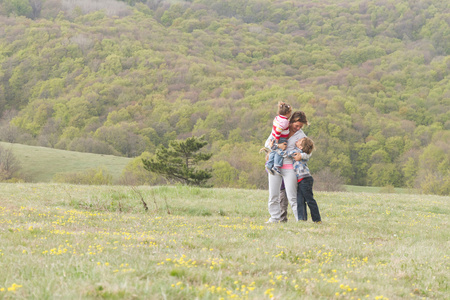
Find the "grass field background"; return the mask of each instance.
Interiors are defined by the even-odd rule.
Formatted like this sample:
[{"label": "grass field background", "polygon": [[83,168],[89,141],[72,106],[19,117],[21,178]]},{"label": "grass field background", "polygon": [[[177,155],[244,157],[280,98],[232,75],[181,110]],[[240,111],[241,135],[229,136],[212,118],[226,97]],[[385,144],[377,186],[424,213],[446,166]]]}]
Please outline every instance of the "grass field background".
[{"label": "grass field background", "polygon": [[[102,167],[112,176],[115,183],[120,177],[124,168],[131,160],[131,158],[121,157],[110,155],[105,155],[62,150],[50,148],[0,142],[0,145],[6,149],[12,149],[15,156],[19,160],[21,167],[21,173],[25,175],[27,181],[36,183],[43,182],[49,183],[53,181],[55,174],[59,173],[76,172],[81,172],[96,168]],[[345,190],[349,192],[356,192],[375,193],[386,192],[385,188],[365,186],[357,186],[345,185]],[[415,191],[405,188],[391,188],[388,192],[401,193],[415,193]]]},{"label": "grass field background", "polygon": [[110,155],[105,155],[62,150],[57,149],[19,144],[15,144],[0,142],[0,145],[6,149],[12,149],[13,153],[20,163],[22,172],[29,182],[51,182],[57,173],[80,172],[101,167],[105,169],[113,178],[113,180],[118,180],[125,166],[130,162],[131,158],[121,157]]},{"label": "grass field background", "polygon": [[[0,184],[0,298],[9,299],[289,299],[409,299],[413,298],[444,299],[449,296],[450,253],[449,230],[450,198],[424,195],[362,193],[315,193],[324,223],[294,222],[291,211],[289,222],[284,224],[267,224],[267,192],[258,190],[206,189],[181,186],[148,187],[100,186],[83,186],[56,184]],[[145,211],[142,199],[149,206]]]},{"label": "grass field background", "polygon": [[349,192],[362,193],[387,193],[387,192],[391,193],[412,194],[418,193],[418,191],[413,189],[403,188],[397,188],[391,187],[387,188],[383,187],[361,186],[360,186],[344,185],[345,190]]}]

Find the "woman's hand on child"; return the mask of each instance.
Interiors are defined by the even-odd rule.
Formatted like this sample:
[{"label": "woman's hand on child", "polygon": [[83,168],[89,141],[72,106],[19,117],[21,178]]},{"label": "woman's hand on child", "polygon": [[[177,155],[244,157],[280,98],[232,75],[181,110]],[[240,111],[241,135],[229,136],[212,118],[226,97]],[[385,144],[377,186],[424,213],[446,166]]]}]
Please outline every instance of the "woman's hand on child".
[{"label": "woman's hand on child", "polygon": [[301,154],[299,153],[293,153],[292,156],[296,161],[300,161],[302,158]]}]

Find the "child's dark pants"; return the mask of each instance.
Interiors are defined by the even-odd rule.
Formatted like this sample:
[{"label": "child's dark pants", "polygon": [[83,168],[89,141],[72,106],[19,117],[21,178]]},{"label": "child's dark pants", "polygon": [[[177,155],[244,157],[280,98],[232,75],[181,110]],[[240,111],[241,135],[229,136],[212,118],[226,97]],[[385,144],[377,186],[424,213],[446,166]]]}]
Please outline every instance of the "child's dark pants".
[{"label": "child's dark pants", "polygon": [[313,191],[312,189],[314,181],[313,177],[306,177],[298,183],[297,200],[298,219],[307,221],[307,214],[305,202],[308,205],[313,222],[320,222],[321,219],[318,206],[313,196]]}]

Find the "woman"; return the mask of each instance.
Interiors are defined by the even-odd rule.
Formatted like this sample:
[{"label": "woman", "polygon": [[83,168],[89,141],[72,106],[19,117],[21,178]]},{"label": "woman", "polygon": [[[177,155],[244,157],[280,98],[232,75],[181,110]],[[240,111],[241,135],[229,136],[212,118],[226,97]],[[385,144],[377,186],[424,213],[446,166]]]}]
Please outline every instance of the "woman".
[{"label": "woman", "polygon": [[[283,159],[283,165],[280,170],[282,175],[268,175],[269,179],[269,195],[268,206],[270,218],[266,223],[277,223],[281,221],[285,221],[285,213],[281,207],[287,207],[287,205],[282,205],[280,198],[280,190],[282,182],[284,183],[287,199],[291,206],[296,220],[298,220],[297,203],[297,179],[293,167],[293,159],[288,157]],[[289,137],[286,145],[280,144],[279,148],[283,150],[290,151],[294,150],[296,141],[307,136],[305,134],[302,130],[303,126],[308,124],[305,113],[301,111],[295,111],[290,118],[289,133]],[[269,147],[270,137],[266,142],[265,147]]]}]

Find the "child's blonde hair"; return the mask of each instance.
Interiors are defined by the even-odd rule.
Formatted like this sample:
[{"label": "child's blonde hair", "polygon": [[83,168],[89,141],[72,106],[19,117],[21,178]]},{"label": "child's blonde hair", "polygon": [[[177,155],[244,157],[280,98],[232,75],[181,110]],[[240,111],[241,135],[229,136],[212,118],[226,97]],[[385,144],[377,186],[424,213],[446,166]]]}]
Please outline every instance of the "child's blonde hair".
[{"label": "child's blonde hair", "polygon": [[307,154],[311,154],[312,152],[315,148],[313,140],[307,137],[304,138],[300,140],[300,144],[302,147],[302,151]]},{"label": "child's blonde hair", "polygon": [[292,107],[288,104],[283,102],[279,102],[278,105],[278,115],[287,115],[292,112]]}]

